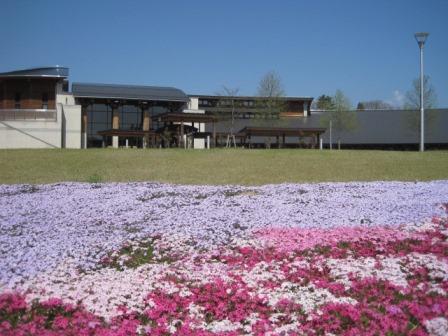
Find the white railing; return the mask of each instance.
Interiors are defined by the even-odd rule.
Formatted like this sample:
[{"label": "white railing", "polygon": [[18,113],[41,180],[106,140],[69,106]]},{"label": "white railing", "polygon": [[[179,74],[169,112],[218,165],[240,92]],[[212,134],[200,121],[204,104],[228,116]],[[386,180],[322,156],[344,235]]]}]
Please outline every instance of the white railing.
[{"label": "white railing", "polygon": [[29,121],[36,120],[57,120],[57,111],[54,109],[0,109],[0,120],[4,121],[25,120]]}]

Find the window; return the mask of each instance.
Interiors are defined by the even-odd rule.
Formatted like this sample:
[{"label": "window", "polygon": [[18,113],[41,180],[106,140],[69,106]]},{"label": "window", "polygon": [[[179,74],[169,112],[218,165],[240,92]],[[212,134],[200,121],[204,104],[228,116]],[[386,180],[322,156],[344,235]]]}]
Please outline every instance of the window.
[{"label": "window", "polygon": [[21,107],[21,94],[19,93],[15,93],[14,104],[15,109],[20,109]]},{"label": "window", "polygon": [[48,109],[48,93],[43,93],[42,96],[42,109]]}]

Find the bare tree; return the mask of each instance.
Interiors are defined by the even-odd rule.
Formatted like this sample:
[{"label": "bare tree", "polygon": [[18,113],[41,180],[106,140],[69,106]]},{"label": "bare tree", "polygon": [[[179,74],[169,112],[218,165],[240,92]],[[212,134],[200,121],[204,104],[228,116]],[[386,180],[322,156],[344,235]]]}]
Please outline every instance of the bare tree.
[{"label": "bare tree", "polygon": [[[405,96],[405,103],[403,107],[408,110],[413,110],[406,118],[406,123],[409,129],[413,132],[418,132],[420,125],[420,79],[418,78],[413,80],[412,85],[412,89],[408,91]],[[436,92],[434,87],[430,81],[430,77],[426,75],[423,77],[424,83],[424,109],[431,109],[436,108],[437,101],[437,97]],[[434,111],[429,110],[425,112],[425,128],[428,127],[429,128],[433,125],[435,121],[437,116]]]},{"label": "bare tree", "polygon": [[[412,86],[411,90],[407,91],[405,98],[405,102],[404,107],[406,109],[420,109],[420,79],[418,78],[413,80]],[[427,109],[435,108],[437,103],[437,97],[436,92],[434,87],[430,81],[430,76],[425,75],[423,80],[424,82],[424,108],[429,108]]]},{"label": "bare tree", "polygon": [[259,83],[257,91],[257,96],[260,97],[258,103],[260,116],[265,118],[270,117],[274,115],[278,116],[281,111],[285,108],[284,100],[282,98],[285,94],[281,80],[278,74],[273,71],[271,71],[266,74],[262,78]]},{"label": "bare tree", "polygon": [[330,133],[332,128],[337,132],[338,142],[338,149],[340,149],[341,143],[341,132],[349,132],[355,129],[357,125],[356,113],[350,111],[351,109],[351,104],[348,98],[344,94],[341,90],[337,90],[332,100],[333,103],[332,108],[329,112],[321,118],[320,123],[324,126],[330,127]]},{"label": "bare tree", "polygon": [[236,109],[236,103],[235,98],[239,92],[239,88],[230,88],[223,85],[221,91],[217,94],[221,97],[218,103],[219,105],[228,107],[229,105],[231,108],[231,123],[228,135],[227,136],[226,147],[230,147],[233,145],[236,149],[236,142],[234,132],[235,116],[236,112],[235,107]]}]

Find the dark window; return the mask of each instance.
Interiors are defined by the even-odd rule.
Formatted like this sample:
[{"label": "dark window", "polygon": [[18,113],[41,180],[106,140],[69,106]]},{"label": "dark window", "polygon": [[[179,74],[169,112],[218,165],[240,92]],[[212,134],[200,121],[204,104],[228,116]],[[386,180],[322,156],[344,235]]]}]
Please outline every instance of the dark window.
[{"label": "dark window", "polygon": [[48,109],[48,93],[43,93],[42,96],[42,109]]},{"label": "dark window", "polygon": [[[88,145],[90,147],[101,147],[103,142],[102,136],[97,134],[98,131],[107,130],[112,128],[112,111],[109,105],[102,104],[95,104],[87,106],[87,111],[88,129],[87,127]],[[110,145],[107,142],[106,145]]]},{"label": "dark window", "polygon": [[14,105],[15,109],[20,109],[21,107],[21,94],[19,93],[15,93],[15,100],[14,98],[15,103]]},{"label": "dark window", "polygon": [[119,113],[120,123],[119,128],[125,130],[141,130],[142,126],[143,114],[141,108],[134,105],[124,105],[119,108]]}]

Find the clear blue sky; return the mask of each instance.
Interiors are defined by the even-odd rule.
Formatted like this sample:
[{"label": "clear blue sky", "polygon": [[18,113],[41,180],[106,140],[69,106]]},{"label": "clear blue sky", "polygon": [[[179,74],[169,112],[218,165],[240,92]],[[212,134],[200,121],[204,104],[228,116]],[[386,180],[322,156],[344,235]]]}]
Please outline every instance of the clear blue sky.
[{"label": "clear blue sky", "polygon": [[240,94],[249,95],[255,94],[259,80],[267,72],[274,69],[280,76],[287,94],[293,96],[318,96],[322,94],[333,94],[337,88],[343,90],[355,106],[359,100],[381,99],[398,105],[405,92],[411,88],[411,80],[419,76],[419,50],[413,34],[418,31],[426,31],[430,33],[425,49],[425,69],[436,89],[439,107],[448,107],[448,0],[400,0],[232,1],[111,1],[44,1],[1,0],[0,5],[0,29],[1,33],[0,72],[43,65],[62,65],[70,67],[70,81],[175,86],[189,93],[215,94],[223,85],[240,88]]}]

